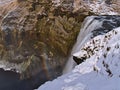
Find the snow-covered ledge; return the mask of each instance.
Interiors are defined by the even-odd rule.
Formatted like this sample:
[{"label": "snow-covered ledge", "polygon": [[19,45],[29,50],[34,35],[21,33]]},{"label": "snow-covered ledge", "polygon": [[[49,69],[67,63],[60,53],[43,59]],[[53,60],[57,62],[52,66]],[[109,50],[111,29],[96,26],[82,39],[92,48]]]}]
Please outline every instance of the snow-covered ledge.
[{"label": "snow-covered ledge", "polygon": [[[91,47],[92,49],[96,47],[97,49],[94,54],[93,54],[82,63],[76,66],[71,72],[56,79],[52,81],[47,82],[43,85],[38,88],[38,90],[120,90],[120,84],[119,86],[120,80],[120,27],[118,27],[107,33],[106,34],[97,36],[92,39],[85,44],[82,48],[86,47],[87,46]],[[76,54],[78,58],[83,57],[81,56],[85,54],[81,54],[81,50]],[[94,41],[97,41],[93,44],[94,43],[90,43]]]}]

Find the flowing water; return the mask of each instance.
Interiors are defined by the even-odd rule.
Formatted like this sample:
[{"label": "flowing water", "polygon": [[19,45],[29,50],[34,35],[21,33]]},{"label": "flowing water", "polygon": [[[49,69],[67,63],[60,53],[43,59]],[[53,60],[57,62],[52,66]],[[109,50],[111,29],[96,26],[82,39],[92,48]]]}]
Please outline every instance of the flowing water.
[{"label": "flowing water", "polygon": [[99,21],[95,21],[93,24],[94,18],[95,17],[87,17],[84,21],[81,27],[80,33],[79,34],[77,38],[77,41],[72,50],[71,55],[69,58],[69,59],[64,69],[63,74],[70,72],[74,67],[76,65],[73,59],[73,56],[72,55],[76,52],[78,52],[82,45],[88,40],[89,40],[91,35],[90,32],[96,28],[96,24],[94,24],[98,22]]}]

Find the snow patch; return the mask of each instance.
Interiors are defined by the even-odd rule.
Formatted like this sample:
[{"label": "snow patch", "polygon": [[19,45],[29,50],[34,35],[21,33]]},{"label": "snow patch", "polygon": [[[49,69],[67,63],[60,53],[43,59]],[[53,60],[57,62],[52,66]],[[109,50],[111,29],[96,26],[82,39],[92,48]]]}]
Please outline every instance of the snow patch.
[{"label": "snow patch", "polygon": [[62,90],[85,90],[85,88],[86,86],[80,83],[77,84],[72,86],[70,86],[62,87]]}]

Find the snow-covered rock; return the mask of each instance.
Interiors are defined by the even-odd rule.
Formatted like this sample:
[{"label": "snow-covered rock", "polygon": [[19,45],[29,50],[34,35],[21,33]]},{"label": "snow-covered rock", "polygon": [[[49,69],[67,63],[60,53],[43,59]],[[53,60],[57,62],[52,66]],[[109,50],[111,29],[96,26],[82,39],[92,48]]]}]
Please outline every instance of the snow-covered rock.
[{"label": "snow-covered rock", "polygon": [[[51,81],[46,82],[46,83],[38,88],[38,90],[120,90],[120,84],[119,86],[120,80],[120,54],[119,56],[120,50],[120,29],[119,24],[118,26],[113,28],[110,31],[103,34],[99,34],[96,36],[92,38],[84,44],[82,46],[79,50],[79,52],[75,53],[74,56],[78,58],[81,58],[88,55],[90,56],[86,58],[82,58],[85,60],[83,60],[84,62],[76,66],[72,71],[67,74],[63,75],[64,76],[59,77],[51,82]],[[94,52],[91,54],[88,52],[90,51]],[[85,49],[86,49],[90,50],[86,52]],[[99,15],[98,17],[100,17]],[[103,15],[102,17],[104,17]],[[110,18],[109,20],[111,20]]]},{"label": "snow-covered rock", "polygon": [[120,1],[118,0],[74,0],[74,12],[83,11],[81,12],[85,11],[83,12],[89,11],[98,15],[119,15],[120,12],[119,7]]}]

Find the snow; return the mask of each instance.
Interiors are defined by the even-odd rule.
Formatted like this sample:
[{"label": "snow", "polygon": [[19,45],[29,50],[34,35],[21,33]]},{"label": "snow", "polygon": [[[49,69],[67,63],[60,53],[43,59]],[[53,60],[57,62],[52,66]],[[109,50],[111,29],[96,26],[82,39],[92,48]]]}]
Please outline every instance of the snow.
[{"label": "snow", "polygon": [[82,9],[90,11],[98,15],[119,15],[119,12],[116,11],[116,9],[113,4],[110,4],[110,5],[104,2],[108,0],[74,0],[74,11],[76,11]]},{"label": "snow", "polygon": [[118,15],[118,13],[117,12],[113,12],[115,11],[110,7],[105,4],[105,2],[99,3],[100,2],[95,2],[91,4],[88,5],[90,6],[90,10],[97,14],[104,15]]},{"label": "snow", "polygon": [[6,71],[14,71],[18,73],[22,73],[22,70],[21,70],[23,66],[24,63],[18,64],[10,63],[4,60],[1,60],[0,63],[0,68],[2,68]]},{"label": "snow", "polygon": [[83,84],[79,83],[77,84],[72,86],[64,87],[63,86],[62,90],[84,90],[85,88],[85,86]]},{"label": "snow", "polygon": [[61,0],[52,0],[52,4],[53,2],[55,6],[60,6],[61,4]]},{"label": "snow", "polygon": [[[47,82],[38,88],[38,90],[120,90],[120,84],[119,86],[120,80],[120,55],[119,57],[120,51],[120,27],[117,28],[103,35],[99,35],[90,40],[86,43],[85,44],[78,53],[74,55],[79,58],[82,57],[83,54],[81,53],[83,48],[90,46],[92,48],[90,49],[94,51],[94,54],[91,54],[89,58],[88,56],[87,59],[82,63],[76,66],[72,71],[67,74],[63,75],[52,81]],[[95,40],[97,41],[93,44],[94,43],[90,43],[94,41]],[[94,49],[95,46],[97,49],[97,51],[95,50]],[[89,53],[84,53],[87,54]]]},{"label": "snow", "polygon": [[107,5],[104,1],[98,2],[100,1],[94,1],[93,3],[89,4],[90,10],[95,13],[99,15],[120,15],[116,12],[115,11],[110,5]]},{"label": "snow", "polygon": [[[79,10],[84,10],[81,12],[85,13],[83,12],[85,11],[89,12],[88,11],[95,13],[93,14],[102,15],[119,15],[118,7],[117,9],[114,4],[108,4],[104,1],[108,1],[106,0],[73,0],[73,2],[71,4],[73,8],[73,12],[75,12]],[[64,1],[65,0],[52,0],[53,5],[57,7],[62,5]],[[120,3],[118,1],[118,0],[116,2]],[[112,3],[115,2],[114,0]]]}]

